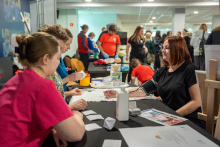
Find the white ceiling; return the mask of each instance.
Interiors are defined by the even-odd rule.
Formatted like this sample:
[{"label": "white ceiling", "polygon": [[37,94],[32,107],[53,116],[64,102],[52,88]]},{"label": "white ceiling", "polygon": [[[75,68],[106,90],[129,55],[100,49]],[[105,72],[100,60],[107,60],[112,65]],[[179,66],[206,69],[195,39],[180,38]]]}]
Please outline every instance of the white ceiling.
[{"label": "white ceiling", "polygon": [[[153,3],[146,0],[92,0],[92,3],[85,2],[84,0],[57,0],[57,7],[61,9],[78,9],[80,14],[81,13],[106,14],[117,14],[122,22],[123,27],[133,27],[139,25],[144,25],[146,29],[155,26],[161,29],[165,29],[167,28],[171,29],[172,17],[172,13],[173,9],[178,8],[185,8],[186,18],[185,23],[186,21],[186,28],[192,28],[194,24],[199,24],[204,23],[210,24],[212,21],[212,15],[219,15],[219,0],[155,0]],[[194,14],[193,11],[198,11],[198,14]],[[152,20],[152,17],[156,17],[156,20]],[[151,19],[154,23],[150,23]]]}]

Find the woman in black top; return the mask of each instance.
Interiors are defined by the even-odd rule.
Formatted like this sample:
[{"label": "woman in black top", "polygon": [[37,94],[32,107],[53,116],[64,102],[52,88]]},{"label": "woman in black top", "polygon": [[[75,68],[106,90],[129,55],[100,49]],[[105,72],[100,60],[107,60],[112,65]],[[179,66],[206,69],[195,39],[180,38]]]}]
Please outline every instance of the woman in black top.
[{"label": "woman in black top", "polygon": [[[126,47],[126,59],[128,62],[128,56],[129,48],[131,45],[130,59],[130,63],[132,59],[135,58],[139,59],[143,64],[145,61],[146,56],[144,55],[148,53],[148,49],[145,46],[145,42],[146,40],[143,34],[143,32],[144,28],[142,26],[138,26],[135,31],[133,35],[130,37]],[[130,66],[129,71],[128,78],[128,82],[130,82],[131,78],[132,69]]]},{"label": "woman in black top", "polygon": [[[160,96],[165,104],[179,114],[190,120],[194,123],[198,125],[203,128],[205,128],[205,122],[197,118],[197,113],[201,111],[200,105],[201,107],[195,72],[196,67],[191,61],[190,55],[187,49],[186,43],[182,37],[174,36],[167,38],[164,43],[162,51],[163,57],[163,67],[158,70],[153,77],[153,81],[157,83],[155,87],[156,92],[153,94]],[[146,95],[149,90],[149,86],[150,82],[145,82],[140,89],[132,93],[130,93],[130,97],[141,97]],[[111,98],[116,96],[116,92],[112,90],[104,92],[107,98]],[[128,91],[133,91],[137,89],[132,89]]]},{"label": "woman in black top", "polygon": [[161,67],[160,58],[159,59],[160,54],[160,50],[162,47],[163,39],[162,41],[161,33],[162,32],[158,31],[156,32],[156,36],[154,40],[155,55],[155,58],[154,69],[155,71]]},{"label": "woman in black top", "polygon": [[189,30],[183,29],[182,33],[183,35],[184,40],[185,39],[188,50],[190,54],[192,61],[194,58],[193,49],[190,45],[191,38],[187,35],[188,31]]}]

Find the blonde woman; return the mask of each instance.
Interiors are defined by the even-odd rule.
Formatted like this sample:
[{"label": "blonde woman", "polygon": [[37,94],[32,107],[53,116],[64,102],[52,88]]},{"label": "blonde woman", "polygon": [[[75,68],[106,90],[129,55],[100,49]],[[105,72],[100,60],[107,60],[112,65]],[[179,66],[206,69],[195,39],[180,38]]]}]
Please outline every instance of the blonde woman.
[{"label": "blonde woman", "polygon": [[[152,53],[154,54],[154,47],[153,43],[150,38],[151,38],[151,33],[147,32],[149,33],[146,33],[146,40],[145,45],[147,49],[148,47],[148,53],[153,54]],[[148,62],[146,63],[149,65],[152,63]],[[147,55],[149,54],[146,54],[146,59],[147,57]]]},{"label": "blonde woman", "polygon": [[205,41],[208,37],[207,29],[207,25],[205,24],[201,24],[198,31],[195,31],[190,43],[191,47],[192,45],[194,49],[194,64],[199,68],[197,69],[204,70],[205,70],[205,61],[203,57],[201,56],[200,55],[200,51],[199,49],[200,43],[203,37],[203,33],[204,35],[204,36]]},{"label": "blonde woman", "polygon": [[[127,44],[126,51],[126,59],[128,62],[128,54],[129,48],[131,45],[130,59],[130,63],[132,59],[135,58],[139,59],[142,63],[144,63],[146,56],[147,52],[148,54],[148,50],[145,46],[145,42],[146,40],[143,34],[143,30],[144,30],[143,26],[138,26],[131,37],[130,36],[129,40]],[[130,82],[131,78],[132,69],[131,68],[129,69],[128,82]]]}]

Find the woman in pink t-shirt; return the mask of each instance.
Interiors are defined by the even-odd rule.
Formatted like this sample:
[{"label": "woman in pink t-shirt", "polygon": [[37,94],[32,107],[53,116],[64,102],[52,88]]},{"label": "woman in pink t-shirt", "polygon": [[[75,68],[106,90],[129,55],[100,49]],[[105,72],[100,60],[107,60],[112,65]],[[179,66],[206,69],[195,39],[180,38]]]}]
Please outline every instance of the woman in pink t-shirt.
[{"label": "woman in pink t-shirt", "polygon": [[22,146],[29,147],[36,147],[41,146],[44,140],[52,130],[58,134],[56,135],[64,140],[72,142],[81,140],[85,131],[85,126],[82,119],[83,117],[81,113],[77,111],[72,112],[55,86],[54,82],[44,78],[53,75],[57,68],[60,61],[60,51],[59,44],[56,39],[56,38],[46,33],[38,32],[27,37],[23,35],[18,35],[16,38],[17,43],[19,44],[19,48],[16,48],[16,53],[19,53],[19,59],[23,66],[29,67],[25,71],[16,75],[8,81],[0,91],[0,147]]}]

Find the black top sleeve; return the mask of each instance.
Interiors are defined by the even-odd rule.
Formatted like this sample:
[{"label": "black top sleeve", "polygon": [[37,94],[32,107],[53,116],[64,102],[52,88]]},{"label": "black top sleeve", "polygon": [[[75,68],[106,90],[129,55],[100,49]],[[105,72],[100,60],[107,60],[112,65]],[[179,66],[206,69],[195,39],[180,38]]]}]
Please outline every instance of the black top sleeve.
[{"label": "black top sleeve", "polygon": [[86,47],[85,43],[86,39],[87,39],[85,35],[84,34],[80,35],[82,36],[82,45],[85,50],[90,50]]},{"label": "black top sleeve", "polygon": [[132,44],[131,38],[133,37],[131,36],[128,41],[129,44]]},{"label": "black top sleeve", "polygon": [[195,72],[196,68],[197,67],[193,64],[191,64],[187,66],[185,70],[185,83],[188,89],[192,86],[196,84],[197,84]]}]

